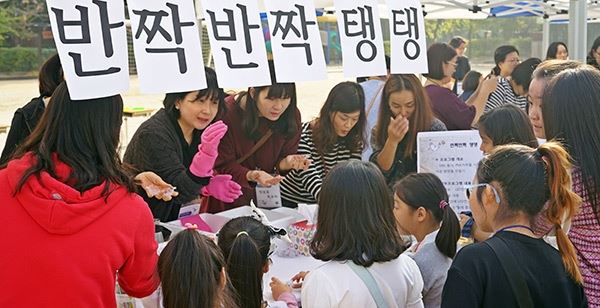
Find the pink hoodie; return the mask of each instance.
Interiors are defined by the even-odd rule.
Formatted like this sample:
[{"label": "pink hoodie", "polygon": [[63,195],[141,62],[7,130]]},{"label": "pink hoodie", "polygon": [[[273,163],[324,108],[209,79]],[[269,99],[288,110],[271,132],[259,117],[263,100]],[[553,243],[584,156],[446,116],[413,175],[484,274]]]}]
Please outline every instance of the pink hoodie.
[{"label": "pink hoodie", "polygon": [[57,180],[44,171],[39,177],[30,176],[21,190],[15,195],[16,187],[23,174],[34,162],[33,155],[27,155],[22,158],[10,162],[6,169],[0,170],[0,210],[3,219],[0,253],[0,307],[116,307],[115,292],[115,281],[117,277],[120,286],[129,294],[136,297],[148,296],[157,288],[159,281],[156,269],[157,259],[153,220],[149,208],[142,198],[117,185],[111,185],[108,199],[102,196],[103,184],[80,193],[65,183],[71,171],[70,167],[55,159]]}]

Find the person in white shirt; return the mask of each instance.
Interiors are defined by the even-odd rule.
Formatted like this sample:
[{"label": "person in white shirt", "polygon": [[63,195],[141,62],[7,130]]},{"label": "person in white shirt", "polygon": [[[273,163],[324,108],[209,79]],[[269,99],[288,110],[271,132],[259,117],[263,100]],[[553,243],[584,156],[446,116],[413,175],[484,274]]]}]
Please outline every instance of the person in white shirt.
[{"label": "person in white shirt", "polygon": [[429,173],[422,173],[418,174],[411,174],[404,178],[395,185],[394,202],[394,213],[402,232],[412,234],[418,241],[408,249],[406,254],[413,258],[419,267],[424,280],[423,295],[423,300],[425,308],[439,308],[441,304],[441,299],[443,287],[446,280],[447,273],[457,249],[457,242],[460,236],[460,228],[458,219],[455,213],[449,205],[447,191],[441,181],[436,175]]},{"label": "person in white shirt", "polygon": [[302,287],[302,306],[306,308],[319,307],[423,307],[422,296],[423,281],[416,263],[409,257],[401,253],[405,250],[393,213],[393,203],[383,176],[376,166],[370,163],[356,160],[351,160],[339,164],[330,171],[323,184],[319,200],[319,206],[316,232],[310,246],[314,257],[327,263],[308,273]]}]

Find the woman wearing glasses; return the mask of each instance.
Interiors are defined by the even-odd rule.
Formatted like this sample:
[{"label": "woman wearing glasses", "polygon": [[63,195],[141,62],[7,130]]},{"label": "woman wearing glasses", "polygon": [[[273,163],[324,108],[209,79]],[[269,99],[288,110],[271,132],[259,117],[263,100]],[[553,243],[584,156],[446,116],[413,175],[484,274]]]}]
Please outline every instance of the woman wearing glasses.
[{"label": "woman wearing glasses", "polygon": [[[495,232],[494,236],[484,242],[464,247],[455,257],[449,270],[442,296],[442,307],[587,307],[587,301],[582,288],[582,277],[578,267],[575,249],[561,226],[562,220],[573,217],[581,200],[571,189],[570,164],[567,152],[558,143],[548,142],[535,149],[520,145],[502,146],[480,162],[475,178],[475,184],[468,187],[467,195],[474,218],[485,232]],[[535,235],[530,221],[540,213],[546,202],[549,208],[545,216],[556,229],[558,251]]]},{"label": "woman wearing glasses", "polygon": [[504,45],[497,48],[494,53],[494,61],[496,65],[492,70],[491,75],[498,76],[506,78],[510,76],[517,65],[521,62],[519,57],[519,53],[515,46],[509,45]]},{"label": "woman wearing glasses", "polygon": [[437,118],[443,122],[448,130],[465,130],[470,129],[473,124],[475,124],[483,112],[485,104],[490,93],[494,91],[496,87],[496,79],[488,79],[482,82],[479,87],[466,103],[461,101],[456,94],[451,91],[446,85],[450,82],[453,74],[455,73],[457,64],[457,53],[450,45],[443,43],[435,43],[429,47],[427,52],[429,72],[423,75],[428,79],[424,86],[431,101],[432,108]]}]

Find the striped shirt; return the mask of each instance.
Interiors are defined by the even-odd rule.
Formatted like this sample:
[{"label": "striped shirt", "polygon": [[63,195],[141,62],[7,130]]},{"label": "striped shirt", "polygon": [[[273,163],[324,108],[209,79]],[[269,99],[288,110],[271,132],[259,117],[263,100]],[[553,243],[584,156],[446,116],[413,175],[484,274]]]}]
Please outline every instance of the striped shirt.
[{"label": "striped shirt", "polygon": [[580,269],[584,282],[584,290],[586,294],[590,308],[600,308],[600,226],[595,217],[592,204],[583,184],[580,171],[575,169],[573,173],[573,191],[583,198],[583,202],[580,207],[579,212],[573,217],[571,227],[568,235],[576,250]]},{"label": "striped shirt", "polygon": [[341,143],[336,143],[329,152],[322,156],[318,154],[316,147],[313,142],[313,132],[309,122],[302,124],[301,138],[298,149],[298,154],[302,154],[307,156],[311,160],[311,164],[307,170],[293,170],[288,173],[280,184],[282,199],[296,203],[303,203],[312,204],[316,203],[317,197],[320,192],[322,181],[327,171],[331,170],[337,163],[353,159],[361,159],[362,148],[357,152],[352,152]]},{"label": "striped shirt", "polygon": [[495,91],[491,93],[485,106],[484,112],[487,112],[495,108],[508,104],[512,104],[517,106],[525,111],[527,105],[527,101],[526,97],[517,95],[510,84],[509,80],[503,77],[499,77],[497,87]]}]

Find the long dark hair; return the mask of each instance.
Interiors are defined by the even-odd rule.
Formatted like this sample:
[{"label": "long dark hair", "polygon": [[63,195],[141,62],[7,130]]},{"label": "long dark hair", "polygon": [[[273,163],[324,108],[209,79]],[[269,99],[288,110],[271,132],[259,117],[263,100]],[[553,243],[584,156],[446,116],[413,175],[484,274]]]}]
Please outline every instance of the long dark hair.
[{"label": "long dark hair", "polygon": [[[222,253],[212,240],[196,231],[187,229],[181,232],[171,239],[160,255],[158,262],[158,270],[163,296],[163,307],[168,308],[211,307],[237,307],[233,297],[231,285],[226,281],[222,281],[222,272],[226,266]],[[224,290],[221,288],[225,284]]]},{"label": "long dark hair", "polygon": [[180,111],[175,108],[177,102],[182,100],[190,93],[195,92],[196,96],[194,100],[199,100],[207,98],[218,102],[218,111],[213,122],[219,120],[224,115],[226,106],[224,102],[225,96],[224,90],[218,86],[216,73],[211,67],[205,67],[205,74],[207,83],[207,87],[201,90],[182,92],[167,93],[163,101],[163,105],[166,111],[178,118],[180,117]]},{"label": "long dark hair", "polygon": [[533,148],[537,148],[538,142],[534,134],[532,125],[527,115],[523,110],[516,106],[511,104],[507,104],[492,110],[482,115],[477,124],[479,130],[491,139],[494,146],[509,144],[520,144],[529,146]]},{"label": "long dark hair", "polygon": [[[318,153],[323,157],[338,142],[342,142],[351,152],[360,152],[364,143],[364,132],[366,124],[365,105],[364,93],[362,88],[358,83],[348,81],[337,84],[330,92],[322,108],[313,128],[313,140]],[[359,120],[346,136],[340,139],[337,135],[332,120],[332,116],[334,112],[351,113],[360,111]]]},{"label": "long dark hair", "polygon": [[357,160],[351,160],[337,164],[328,174],[324,180],[318,202],[319,206],[318,213],[317,229],[310,246],[313,256],[319,260],[352,261],[358,265],[368,267],[377,262],[386,262],[396,259],[406,248],[397,230],[393,210],[393,202],[382,173],[374,164]]},{"label": "long dark hair", "polygon": [[558,47],[560,46],[563,46],[567,52],[568,54],[568,49],[567,45],[563,42],[552,42],[547,49],[546,60],[555,59],[558,51]]},{"label": "long dark hair", "polygon": [[[270,59],[268,62],[271,76],[271,85],[267,86],[253,87],[248,88],[248,92],[240,92],[236,104],[240,106],[240,101],[245,100],[245,109],[243,110],[242,127],[247,137],[251,139],[258,140],[261,136],[259,129],[259,112],[256,100],[262,91],[267,91],[267,98],[272,99],[291,99],[289,105],[279,119],[275,122],[274,129],[282,133],[285,137],[290,137],[297,133],[300,128],[297,123],[297,105],[296,88],[295,83],[278,83],[275,74],[274,62]],[[254,95],[250,95],[251,89],[254,89]]]},{"label": "long dark hair", "polygon": [[460,227],[458,219],[455,213],[449,204],[449,198],[446,190],[442,182],[436,175],[429,173],[421,173],[417,174],[411,174],[405,177],[396,184],[394,188],[395,193],[402,201],[415,210],[422,206],[431,213],[433,218],[439,223],[441,222],[441,226],[435,240],[438,250],[451,259],[456,255],[457,242],[460,236]]},{"label": "long dark hair", "polygon": [[[578,265],[575,248],[567,236],[561,225],[563,219],[571,219],[576,213],[581,198],[571,190],[572,181],[569,171],[571,167],[568,154],[562,146],[555,142],[548,142],[535,149],[521,145],[507,145],[496,148],[491,155],[485,156],[479,164],[476,176],[478,183],[484,183],[495,184],[501,200],[495,219],[500,222],[512,219],[520,212],[526,214],[531,220],[540,213],[545,204],[548,203],[546,217],[556,230],[557,243],[566,270],[575,281],[581,284],[582,278]],[[483,189],[479,188],[477,192],[477,199],[481,206]]]},{"label": "long dark hair", "polygon": [[38,77],[39,85],[39,94],[43,97],[51,97],[53,93],[60,83],[64,80],[62,67],[60,59],[58,54],[54,54],[54,55],[47,59],[41,67],[39,73]]},{"label": "long dark hair", "polygon": [[238,302],[240,307],[249,308],[258,308],[262,307],[263,297],[262,286],[263,268],[268,261],[268,256],[270,248],[270,229],[252,217],[240,217],[231,220],[225,224],[219,232],[218,239],[218,245],[222,251],[226,261],[227,269],[230,278],[237,295]]},{"label": "long dark hair", "polygon": [[67,182],[77,191],[82,192],[104,183],[104,196],[108,196],[111,183],[126,187],[130,192],[134,192],[134,185],[130,171],[123,166],[117,152],[122,121],[123,103],[120,95],[86,100],[71,100],[66,83],[62,82],[55,91],[39,123],[23,145],[18,148],[15,157],[21,157],[28,152],[32,153],[36,160],[35,164],[26,171],[18,183],[16,193],[21,189],[29,177],[33,175],[37,176],[43,171],[48,172],[51,176],[56,177],[53,155],[56,154],[58,159],[68,165],[72,170]]},{"label": "long dark hair", "polygon": [[494,58],[495,66],[492,70],[491,74],[496,76],[500,76],[501,70],[499,64],[504,62],[506,59],[507,55],[513,52],[519,53],[516,47],[511,45],[502,45],[504,46],[500,46],[495,50],[494,54]]},{"label": "long dark hair", "polygon": [[416,149],[416,137],[418,132],[429,131],[431,127],[434,117],[429,98],[419,79],[414,75],[400,74],[398,75],[390,75],[384,86],[382,94],[378,118],[376,126],[375,139],[378,145],[383,146],[388,136],[387,130],[391,117],[395,117],[390,108],[390,97],[392,93],[403,91],[408,91],[412,93],[414,97],[415,110],[409,119],[409,130],[406,136],[408,140],[403,156],[405,158],[411,157]]},{"label": "long dark hair", "polygon": [[551,80],[543,95],[542,111],[544,116],[544,125],[548,139],[557,139],[564,143],[575,163],[581,172],[583,184],[597,221],[600,225],[600,156],[600,142],[598,138],[600,131],[600,124],[597,120],[600,116],[600,72],[588,66],[566,70]]}]

